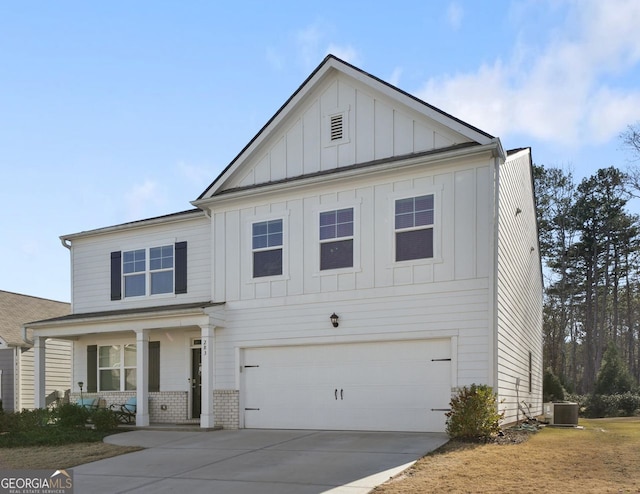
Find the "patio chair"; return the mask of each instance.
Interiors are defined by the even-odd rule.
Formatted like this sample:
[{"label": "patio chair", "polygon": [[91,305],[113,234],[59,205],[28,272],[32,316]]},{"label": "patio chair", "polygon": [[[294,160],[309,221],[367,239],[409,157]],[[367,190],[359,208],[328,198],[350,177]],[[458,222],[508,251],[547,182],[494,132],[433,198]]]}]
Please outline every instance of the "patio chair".
[{"label": "patio chair", "polygon": [[123,424],[130,424],[135,423],[136,414],[137,406],[137,401],[136,397],[131,397],[123,404],[113,404],[109,407],[114,413],[118,421]]},{"label": "patio chair", "polygon": [[76,404],[79,406],[87,409],[88,410],[93,410],[98,408],[98,398],[84,398],[76,400]]}]

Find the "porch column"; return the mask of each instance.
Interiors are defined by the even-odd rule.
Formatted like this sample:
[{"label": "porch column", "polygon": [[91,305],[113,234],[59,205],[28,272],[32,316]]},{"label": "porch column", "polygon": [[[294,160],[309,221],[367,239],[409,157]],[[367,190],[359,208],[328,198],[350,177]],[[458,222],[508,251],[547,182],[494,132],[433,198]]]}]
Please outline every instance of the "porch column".
[{"label": "porch column", "polygon": [[47,338],[35,336],[34,339],[34,408],[46,408],[46,388],[45,365],[46,352],[45,347]]},{"label": "porch column", "polygon": [[213,391],[215,385],[214,378],[214,359],[215,343],[214,328],[210,325],[203,325],[201,328],[201,363],[202,367],[201,384],[202,388],[201,397],[201,409],[200,426],[203,428],[210,428],[214,427]]},{"label": "porch column", "polygon": [[136,381],[137,391],[136,395],[137,401],[136,412],[136,426],[148,426],[150,422],[149,417],[148,390],[148,354],[149,338],[147,330],[136,330],[136,355],[137,359],[136,364]]}]

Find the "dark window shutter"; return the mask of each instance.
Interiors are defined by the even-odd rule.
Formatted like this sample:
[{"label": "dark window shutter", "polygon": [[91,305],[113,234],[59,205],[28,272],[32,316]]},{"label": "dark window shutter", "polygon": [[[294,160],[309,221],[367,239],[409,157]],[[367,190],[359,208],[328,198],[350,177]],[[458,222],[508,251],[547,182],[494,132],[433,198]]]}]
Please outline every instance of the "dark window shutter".
[{"label": "dark window shutter", "polygon": [[87,359],[86,392],[91,393],[97,392],[97,345],[88,345],[87,348]]},{"label": "dark window shutter", "polygon": [[115,252],[111,252],[111,300],[121,300],[121,254],[120,250]]},{"label": "dark window shutter", "polygon": [[160,341],[149,341],[148,362],[148,392],[160,392]]},{"label": "dark window shutter", "polygon": [[182,242],[177,242],[175,245],[175,294],[182,294],[187,293],[187,241]]}]

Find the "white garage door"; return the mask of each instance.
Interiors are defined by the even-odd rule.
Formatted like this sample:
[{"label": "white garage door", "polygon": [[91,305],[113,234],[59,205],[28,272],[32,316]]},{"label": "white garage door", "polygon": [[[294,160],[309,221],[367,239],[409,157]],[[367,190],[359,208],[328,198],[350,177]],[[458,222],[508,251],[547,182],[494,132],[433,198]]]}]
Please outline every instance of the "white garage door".
[{"label": "white garage door", "polygon": [[445,411],[449,405],[451,385],[450,339],[309,346],[249,348],[244,350],[244,365],[242,369],[244,422],[246,428],[321,429],[328,430],[422,431],[427,432],[445,431]]}]

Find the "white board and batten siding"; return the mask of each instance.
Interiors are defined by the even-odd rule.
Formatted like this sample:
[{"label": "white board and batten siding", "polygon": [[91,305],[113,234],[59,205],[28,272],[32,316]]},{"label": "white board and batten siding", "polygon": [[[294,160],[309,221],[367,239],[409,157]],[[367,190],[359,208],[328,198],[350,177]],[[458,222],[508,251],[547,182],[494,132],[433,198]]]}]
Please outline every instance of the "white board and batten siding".
[{"label": "white board and batten siding", "polygon": [[[304,395],[325,384],[316,367],[326,366],[328,355],[344,345],[365,370],[380,364],[376,356],[384,347],[400,349],[393,355],[398,367],[388,373],[399,387],[363,380],[355,370],[348,378],[359,393],[368,388],[371,401],[376,393],[388,393],[371,418],[377,422],[356,424],[363,409],[345,407],[317,427],[382,430],[444,430],[444,414],[452,389],[462,384],[491,381],[492,343],[490,293],[492,214],[490,158],[486,156],[451,166],[424,166],[367,179],[344,180],[339,184],[319,184],[301,198],[300,192],[243,201],[242,208],[230,204],[218,204],[212,217],[214,228],[215,300],[225,300],[225,327],[216,329],[216,388],[240,390],[241,423],[248,427],[279,427],[286,400],[263,405],[270,411],[261,420],[252,408],[260,408],[252,391],[266,385],[263,397],[280,395],[280,387],[273,376],[285,373],[284,366],[270,370],[256,380],[247,382],[239,364],[249,356],[320,360],[305,371],[310,375],[310,389],[299,389]],[[435,259],[396,264],[393,255],[395,198],[426,194],[436,194]],[[355,216],[354,268],[330,272],[319,271],[318,211],[354,207]],[[251,223],[275,217],[285,219],[285,276],[262,280],[251,279]],[[423,401],[438,395],[434,402],[411,402],[402,383],[414,379],[402,359],[403,350],[414,345],[426,358],[415,365],[423,367],[413,385],[423,390]],[[438,370],[438,383],[430,381],[433,372],[432,353],[442,346],[448,348],[446,370]],[[394,401],[403,426],[388,417],[390,402]],[[339,328],[332,328],[328,318],[334,310],[340,317]],[[416,407],[435,410],[435,416],[409,412]],[[340,360],[332,363],[345,371],[357,367]],[[291,395],[290,400],[304,407],[303,400]],[[410,401],[399,403],[402,395]],[[309,351],[314,357],[303,357]]]},{"label": "white board and batten siding", "polygon": [[[295,111],[287,115],[242,165],[241,170],[225,184],[225,188],[244,187],[330,170],[345,166],[442,148],[471,141],[470,139],[431,119],[406,105],[381,93],[372,91],[370,87],[344,74],[340,74],[319,85]],[[329,136],[331,129],[328,120],[335,115],[341,115],[343,126],[343,138],[332,143]]]},{"label": "white board and batten siding", "polygon": [[[211,259],[210,220],[202,213],[193,213],[162,223],[144,222],[134,223],[119,229],[108,229],[80,234],[72,239],[72,295],[74,313],[82,313],[194,302],[211,300]],[[112,301],[110,295],[110,252],[142,249],[173,244],[182,241],[187,241],[187,293],[178,295],[169,294],[132,298],[123,298],[117,301]]]},{"label": "white board and batten siding", "polygon": [[[531,413],[535,415],[542,413],[542,282],[537,234],[537,229],[529,150],[525,149],[510,156],[500,170],[499,225],[498,255],[497,362],[498,397],[504,401],[499,407],[506,412],[505,422],[512,422],[524,416],[518,410],[518,403],[524,402],[532,406]],[[530,352],[532,365],[530,370],[529,359]],[[528,386],[531,378],[531,391]]]},{"label": "white board and batten siding", "polygon": [[[339,183],[320,184],[305,195],[286,193],[266,198],[243,201],[242,206],[218,204],[212,217],[214,245],[214,300],[228,302],[263,300],[278,304],[281,297],[305,296],[342,293],[341,298],[350,292],[355,296],[358,291],[367,289],[384,290],[403,285],[414,285],[489,278],[492,223],[490,186],[491,174],[488,158],[464,163],[454,168],[431,168],[427,166],[417,174],[396,172],[390,180],[343,180]],[[394,263],[394,199],[433,193],[435,197],[434,258],[412,262]],[[354,268],[320,272],[318,220],[320,211],[354,208]],[[252,279],[251,225],[255,222],[282,218],[284,230],[283,255],[283,276]],[[385,294],[371,292],[370,296],[377,297]]]},{"label": "white board and batten siding", "polygon": [[[445,408],[452,389],[463,383],[490,381],[493,376],[492,295],[494,218],[493,186],[496,145],[493,139],[352,68],[328,61],[267,125],[196,203],[210,209],[212,218],[214,301],[225,301],[225,323],[216,330],[216,388],[240,390],[241,425],[252,427],[281,427],[289,416],[289,426],[394,430],[443,430]],[[395,262],[395,200],[432,194],[434,198],[434,258]],[[320,271],[319,213],[352,207],[354,214],[353,267]],[[252,223],[279,219],[283,223],[282,275],[254,279],[252,271]],[[317,396],[327,396],[344,407],[335,414],[320,404],[324,414],[312,414]],[[331,388],[320,369],[337,368],[348,384]],[[362,419],[363,408],[346,400],[355,395],[372,412],[370,424]],[[310,364],[300,369],[308,384],[296,383],[296,362]],[[334,142],[328,137],[336,129],[330,124],[337,115],[342,125]],[[413,363],[403,362],[402,355],[414,348],[419,356]],[[432,380],[436,361],[447,367],[438,380]],[[388,382],[374,380],[378,365],[386,370]],[[426,421],[426,409],[439,409],[437,421]],[[333,311],[340,316],[339,327],[333,328],[328,317]],[[394,400],[396,414],[405,418],[395,423],[391,414]],[[296,389],[282,398],[283,388]],[[265,362],[254,368],[248,360]],[[344,173],[323,173],[344,168]],[[446,353],[441,361],[432,355]],[[403,383],[415,387],[409,393]],[[390,358],[384,361],[385,347]]]}]

